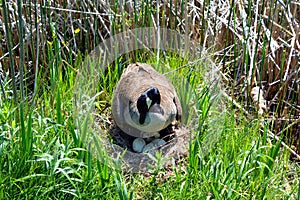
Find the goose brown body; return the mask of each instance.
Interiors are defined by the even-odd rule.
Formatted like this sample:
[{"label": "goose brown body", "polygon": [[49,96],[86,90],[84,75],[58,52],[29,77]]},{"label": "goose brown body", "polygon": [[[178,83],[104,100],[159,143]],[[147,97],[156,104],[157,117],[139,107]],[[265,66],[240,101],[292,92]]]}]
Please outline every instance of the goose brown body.
[{"label": "goose brown body", "polygon": [[[115,122],[120,129],[127,134],[136,137],[147,138],[156,135],[161,130],[165,128],[174,122],[180,122],[182,112],[180,102],[174,87],[166,77],[158,72],[150,65],[142,63],[135,63],[129,65],[124,71],[115,89],[112,105],[112,113]],[[149,105],[149,110],[143,115],[137,107],[138,100],[143,94],[147,96],[147,92],[153,88],[159,90],[160,100]]]}]

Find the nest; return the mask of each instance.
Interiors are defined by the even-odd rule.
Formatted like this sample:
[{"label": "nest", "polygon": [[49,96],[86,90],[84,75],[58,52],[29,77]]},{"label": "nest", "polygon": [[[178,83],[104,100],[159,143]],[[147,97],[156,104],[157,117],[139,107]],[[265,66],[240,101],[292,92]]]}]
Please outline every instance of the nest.
[{"label": "nest", "polygon": [[137,173],[142,172],[149,172],[151,166],[155,165],[155,161],[151,157],[155,156],[157,151],[162,153],[162,160],[165,160],[164,165],[165,167],[177,161],[181,158],[187,156],[189,151],[190,131],[186,127],[182,126],[174,127],[176,126],[170,126],[160,132],[160,138],[165,140],[166,144],[158,147],[154,149],[148,153],[137,153],[132,150],[132,144],[135,137],[130,136],[125,133],[115,125],[111,125],[109,132],[113,142],[108,145],[108,154],[114,159],[119,159],[122,154],[122,169],[127,172]]}]

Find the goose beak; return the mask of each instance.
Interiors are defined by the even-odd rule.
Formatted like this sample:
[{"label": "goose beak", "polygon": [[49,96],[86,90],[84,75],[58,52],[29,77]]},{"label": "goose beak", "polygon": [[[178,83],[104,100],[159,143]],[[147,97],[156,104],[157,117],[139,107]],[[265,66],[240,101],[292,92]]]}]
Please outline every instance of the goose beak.
[{"label": "goose beak", "polygon": [[148,109],[149,109],[152,102],[152,100],[148,97],[146,98],[146,102]]}]

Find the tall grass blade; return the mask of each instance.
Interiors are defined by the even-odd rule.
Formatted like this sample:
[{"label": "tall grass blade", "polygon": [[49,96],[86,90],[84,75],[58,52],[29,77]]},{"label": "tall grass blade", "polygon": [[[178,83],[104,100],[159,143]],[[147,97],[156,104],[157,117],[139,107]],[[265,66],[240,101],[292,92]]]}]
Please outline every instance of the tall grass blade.
[{"label": "tall grass blade", "polygon": [[19,36],[20,52],[19,70],[20,72],[20,85],[21,99],[23,102],[24,98],[24,50],[25,52],[24,45],[23,37],[24,33],[24,24],[22,16],[22,2],[21,0],[17,0],[18,19],[19,23],[18,32]]},{"label": "tall grass blade", "polygon": [[58,124],[62,124],[62,115],[61,100],[60,89],[60,85],[59,83],[56,91],[56,112],[57,122]]},{"label": "tall grass blade", "polygon": [[22,145],[22,149],[25,154],[27,150],[27,148],[26,141],[27,143],[26,130],[25,123],[26,119],[24,115],[24,109],[23,102],[24,101],[20,102],[19,107],[19,113],[20,117],[19,115],[21,129],[20,132],[21,130]]},{"label": "tall grass blade", "polygon": [[30,159],[33,154],[33,129],[32,131],[33,123],[32,125],[33,120],[32,115],[33,117],[33,109],[31,109],[29,113],[27,121],[26,138],[26,149],[29,157]]},{"label": "tall grass blade", "polygon": [[[39,31],[36,31],[36,40],[35,42],[36,46],[33,44],[32,46],[36,48],[36,51],[35,56],[36,54],[35,60],[34,85],[33,99],[32,106],[34,107],[36,101],[35,98],[38,93],[38,89],[39,89],[38,85],[39,81],[38,79],[39,69],[39,54],[40,56],[39,48],[40,50],[39,41]],[[35,28],[37,30],[39,30],[39,27],[40,23],[38,17],[37,0],[34,0],[34,10],[35,16],[34,14]]]},{"label": "tall grass blade", "polygon": [[12,42],[11,33],[9,29],[10,26],[9,25],[10,19],[8,19],[9,17],[8,13],[7,13],[9,10],[6,4],[7,4],[5,0],[3,1],[2,2],[2,8],[4,19],[5,30],[6,34],[5,34],[7,46],[9,53],[9,59],[10,63],[9,64],[10,74],[12,82],[13,94],[15,104],[17,101],[17,89],[15,77],[15,64],[13,56],[12,47]]},{"label": "tall grass blade", "polygon": [[[25,112],[24,107],[25,109],[24,102],[21,102],[19,105],[19,117],[21,129],[20,131],[21,133],[22,145],[22,149],[21,147],[24,157],[24,158],[33,156],[32,155],[32,146],[33,146],[32,142],[33,137],[32,130],[32,118],[33,110],[30,110],[29,114],[26,119],[26,117],[24,113]],[[27,121],[27,123],[25,126],[25,122]]]},{"label": "tall grass blade", "polygon": [[129,196],[128,193],[126,185],[122,179],[122,178],[119,172],[116,172],[114,176],[114,179],[117,186],[119,196],[120,200],[132,200],[133,196],[133,190],[131,190]]}]

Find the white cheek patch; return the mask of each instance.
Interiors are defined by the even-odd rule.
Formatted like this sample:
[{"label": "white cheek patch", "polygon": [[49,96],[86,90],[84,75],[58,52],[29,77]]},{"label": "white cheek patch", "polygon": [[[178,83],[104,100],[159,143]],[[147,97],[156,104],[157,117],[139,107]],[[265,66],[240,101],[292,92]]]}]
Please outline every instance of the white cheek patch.
[{"label": "white cheek patch", "polygon": [[148,97],[146,98],[146,102],[148,109],[149,109],[152,102],[152,100]]}]

